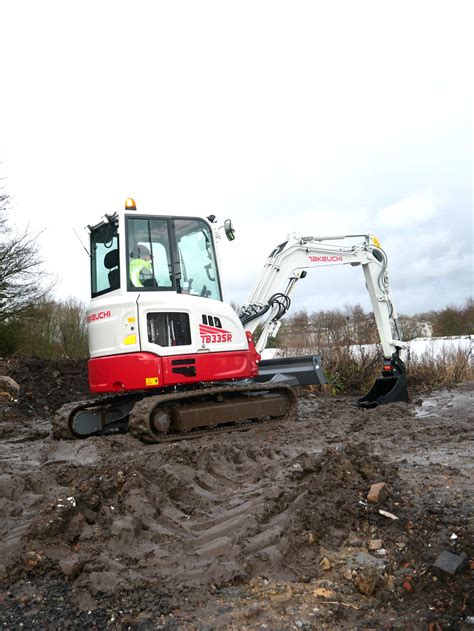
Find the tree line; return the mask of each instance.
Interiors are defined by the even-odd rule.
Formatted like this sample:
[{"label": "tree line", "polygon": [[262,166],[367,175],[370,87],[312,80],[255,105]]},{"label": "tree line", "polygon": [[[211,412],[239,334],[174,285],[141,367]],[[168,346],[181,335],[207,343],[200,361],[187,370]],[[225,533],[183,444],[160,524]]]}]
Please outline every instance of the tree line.
[{"label": "tree line", "polygon": [[31,233],[27,228],[19,232],[12,224],[9,217],[11,207],[9,195],[0,190],[0,358],[16,352],[46,358],[71,357],[69,358],[87,357],[87,340],[84,305],[72,298],[65,301],[57,301],[52,296],[54,281],[44,270],[44,263],[39,251],[38,240],[39,235]]},{"label": "tree line", "polygon": [[[304,309],[286,317],[278,334],[270,343],[272,347],[303,348],[319,349],[329,346],[344,346],[374,344],[379,342],[375,319],[372,312],[367,312],[359,305],[351,306],[347,305],[343,308],[323,311],[309,312]],[[463,305],[457,306],[452,305],[440,310],[433,310],[411,316],[403,314],[398,318],[403,340],[407,341],[420,337],[434,337],[453,336],[474,334],[474,300],[470,297]]]}]

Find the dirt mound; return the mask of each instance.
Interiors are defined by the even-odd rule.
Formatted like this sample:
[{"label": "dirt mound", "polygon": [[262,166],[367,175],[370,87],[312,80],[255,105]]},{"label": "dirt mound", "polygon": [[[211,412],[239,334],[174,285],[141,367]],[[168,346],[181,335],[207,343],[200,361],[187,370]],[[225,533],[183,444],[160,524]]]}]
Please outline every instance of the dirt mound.
[{"label": "dirt mound", "polygon": [[21,413],[44,417],[64,404],[71,401],[80,400],[89,394],[87,371],[87,360],[72,360],[68,359],[54,360],[47,360],[16,355],[0,361],[0,374],[4,374],[14,379],[20,386],[20,395],[18,399],[18,407]]},{"label": "dirt mound", "polygon": [[[318,455],[302,453],[282,464],[281,459],[272,447],[255,447],[240,439],[232,444],[181,444],[160,450],[144,447],[139,460],[130,463],[129,452],[122,450],[124,438],[108,439],[110,450],[105,462],[64,468],[62,445],[52,446],[45,464],[56,483],[56,495],[35,517],[28,530],[26,555],[16,561],[7,571],[62,571],[78,589],[84,589],[92,596],[124,590],[130,585],[159,585],[160,593],[174,600],[181,590],[189,598],[200,598],[204,587],[220,587],[233,581],[261,574],[273,579],[300,579],[319,577],[320,546],[341,546],[349,530],[356,528],[367,518],[363,500],[370,482],[387,479],[388,471],[377,457],[367,454],[367,445],[350,445],[340,450],[329,449]],[[83,447],[83,457],[92,456],[90,448]],[[389,473],[393,484],[397,480],[391,467]],[[128,437],[126,442],[133,448],[136,441]],[[310,533],[317,539],[317,546],[311,538]]]}]

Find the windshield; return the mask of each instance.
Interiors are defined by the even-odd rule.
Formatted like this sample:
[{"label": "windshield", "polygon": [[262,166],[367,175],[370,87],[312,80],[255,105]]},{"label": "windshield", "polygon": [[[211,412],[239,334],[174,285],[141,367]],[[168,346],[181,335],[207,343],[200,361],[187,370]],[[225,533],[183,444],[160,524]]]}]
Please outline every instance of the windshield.
[{"label": "windshield", "polygon": [[117,227],[116,221],[112,219],[108,222],[91,229],[91,292],[93,297],[112,291],[120,288],[120,282],[118,240]]},{"label": "windshield", "polygon": [[176,240],[181,271],[181,291],[192,295],[221,300],[220,289],[212,237],[209,227],[204,221],[197,219],[174,219]]},{"label": "windshield", "polygon": [[146,217],[129,217],[127,221],[127,242],[128,248],[127,252],[128,268],[128,285],[129,289],[139,288],[169,290],[174,288],[171,260],[169,229],[169,223],[167,219]]},{"label": "windshield", "polygon": [[211,232],[207,224],[199,219],[170,218],[143,216],[127,216],[127,234],[128,290],[154,291],[165,290],[175,290],[180,293],[220,300],[221,296],[214,249]]}]

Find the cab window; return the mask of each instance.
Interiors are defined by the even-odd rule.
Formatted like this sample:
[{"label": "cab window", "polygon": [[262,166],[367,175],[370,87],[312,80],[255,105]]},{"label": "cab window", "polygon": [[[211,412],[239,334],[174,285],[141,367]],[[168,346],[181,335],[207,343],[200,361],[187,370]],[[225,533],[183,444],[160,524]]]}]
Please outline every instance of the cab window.
[{"label": "cab window", "polygon": [[116,221],[112,219],[108,222],[100,225],[91,229],[91,293],[93,298],[95,297],[120,288],[119,248],[119,244]]},{"label": "cab window", "polygon": [[181,274],[180,284],[182,293],[220,300],[221,296],[213,243],[210,229],[204,221],[197,219],[174,219],[175,236]]}]

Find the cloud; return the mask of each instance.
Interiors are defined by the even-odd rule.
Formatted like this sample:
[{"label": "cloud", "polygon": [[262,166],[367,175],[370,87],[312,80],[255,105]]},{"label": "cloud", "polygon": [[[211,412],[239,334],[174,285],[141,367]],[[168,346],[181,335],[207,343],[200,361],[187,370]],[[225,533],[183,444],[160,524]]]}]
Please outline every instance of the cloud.
[{"label": "cloud", "polygon": [[440,214],[440,200],[436,197],[431,189],[427,189],[419,191],[388,206],[379,211],[375,218],[377,226],[381,229],[405,229],[409,230],[426,223]]}]

